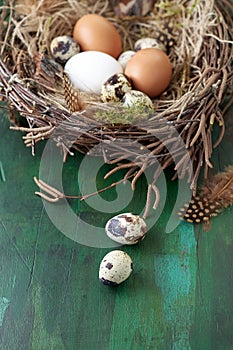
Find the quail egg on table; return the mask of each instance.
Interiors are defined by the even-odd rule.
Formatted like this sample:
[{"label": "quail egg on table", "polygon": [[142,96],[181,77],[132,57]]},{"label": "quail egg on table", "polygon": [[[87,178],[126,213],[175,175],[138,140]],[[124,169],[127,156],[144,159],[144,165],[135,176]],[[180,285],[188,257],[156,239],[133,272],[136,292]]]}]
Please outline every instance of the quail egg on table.
[{"label": "quail egg on table", "polygon": [[123,251],[119,250],[114,250],[105,255],[100,264],[99,271],[99,279],[103,284],[111,286],[117,286],[128,278],[132,272],[133,267],[132,261],[129,255]]},{"label": "quail egg on table", "polygon": [[103,102],[118,101],[122,100],[123,97],[125,93],[131,90],[132,88],[131,84],[127,78],[123,73],[118,73],[113,75],[109,78],[107,80],[102,86],[101,93],[101,98]]},{"label": "quail egg on table", "polygon": [[152,100],[145,94],[143,92],[136,90],[132,90],[124,94],[122,101],[124,107],[131,107],[137,105],[145,107],[152,109],[154,108]]},{"label": "quail egg on table", "polygon": [[164,45],[158,40],[154,38],[146,37],[144,38],[142,38],[136,41],[134,47],[135,51],[138,51],[142,49],[151,48],[156,48],[160,49],[165,52],[166,52],[166,49]]},{"label": "quail egg on table", "polygon": [[123,52],[122,52],[120,56],[118,57],[118,61],[121,65],[123,69],[124,70],[129,60],[134,56],[135,52],[136,51],[128,50]]},{"label": "quail egg on table", "polygon": [[50,45],[50,49],[51,53],[55,60],[56,60],[61,63],[66,63],[67,60],[74,55],[80,52],[80,48],[78,43],[71,37],[66,35],[62,36],[59,36],[54,38],[51,43]]},{"label": "quail egg on table", "polygon": [[125,244],[130,245],[135,244],[142,240],[145,236],[147,231],[146,223],[139,215],[135,215],[131,213],[124,213],[115,216],[110,219],[105,226],[105,230],[108,237],[117,242],[121,244]]}]

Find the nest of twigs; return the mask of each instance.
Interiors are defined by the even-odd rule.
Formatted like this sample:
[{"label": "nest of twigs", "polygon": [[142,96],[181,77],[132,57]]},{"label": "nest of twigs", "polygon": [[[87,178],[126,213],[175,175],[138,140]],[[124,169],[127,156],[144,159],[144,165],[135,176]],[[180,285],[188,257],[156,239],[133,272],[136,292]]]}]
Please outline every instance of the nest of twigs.
[{"label": "nest of twigs", "polygon": [[[29,127],[13,126],[27,134],[23,136],[26,144],[34,150],[35,144],[42,139],[52,137],[63,150],[65,158],[72,148],[84,153],[103,155],[104,161],[115,165],[114,169],[109,172],[106,177],[123,168],[127,170],[125,178],[131,177],[133,189],[137,180],[146,168],[159,163],[161,167],[155,166],[153,185],[163,170],[172,165],[174,166],[174,177],[187,177],[191,190],[195,193],[199,174],[202,167],[206,176],[211,163],[212,150],[220,143],[224,133],[224,113],[232,102],[232,82],[233,78],[232,59],[232,40],[233,7],[230,0],[187,0],[157,1],[152,12],[144,16],[117,17],[108,1],[104,0],[95,1],[89,0],[79,2],[74,0],[53,2],[44,0],[34,1],[6,1],[0,8],[1,15],[0,24],[2,30],[0,34],[1,49],[0,68],[0,95],[7,103],[12,115],[16,110],[27,122]],[[140,110],[126,111],[118,104],[107,104],[92,96],[81,96],[85,106],[83,110],[75,113],[68,109],[64,96],[63,67],[53,61],[49,49],[51,40],[58,35],[71,35],[75,23],[82,15],[93,12],[100,14],[110,20],[118,29],[122,37],[124,50],[132,49],[135,41],[142,37],[157,37],[166,45],[173,69],[172,81],[165,92],[153,100],[155,111],[149,112]],[[212,131],[214,123],[218,124],[219,136],[214,145],[212,139]],[[194,168],[190,167],[189,158]]]}]

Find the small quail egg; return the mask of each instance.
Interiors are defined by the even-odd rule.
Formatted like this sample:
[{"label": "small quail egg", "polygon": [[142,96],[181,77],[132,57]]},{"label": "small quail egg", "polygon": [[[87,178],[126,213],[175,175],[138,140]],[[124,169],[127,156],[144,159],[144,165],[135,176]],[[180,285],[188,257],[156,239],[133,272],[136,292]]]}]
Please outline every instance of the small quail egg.
[{"label": "small quail egg", "polygon": [[59,36],[54,38],[51,43],[50,45],[50,49],[52,56],[53,54],[54,59],[63,64],[71,57],[80,52],[80,47],[78,43],[71,37],[66,35],[62,36]]},{"label": "small quail egg", "polygon": [[111,286],[115,286],[118,285],[127,279],[130,275],[132,271],[133,266],[132,265],[132,261],[129,255],[123,251],[119,250],[114,250],[105,255],[100,264],[99,271],[99,279],[103,284]]},{"label": "small quail egg", "polygon": [[122,53],[121,54],[118,58],[118,61],[121,65],[123,69],[124,70],[128,62],[132,57],[135,53],[135,51],[129,50],[127,51],[125,51]]},{"label": "small quail egg", "polygon": [[127,78],[123,73],[118,73],[113,75],[102,85],[101,94],[101,98],[103,102],[118,101],[122,100],[123,97],[125,93],[131,90],[132,88],[131,84]]},{"label": "small quail egg", "polygon": [[138,215],[135,215],[131,213],[124,213],[115,216],[108,221],[105,227],[106,234],[113,240],[121,244],[125,244],[130,245],[135,244],[142,240],[145,237],[147,230],[145,221]]},{"label": "small quail egg", "polygon": [[125,107],[131,107],[135,105],[138,105],[152,109],[154,108],[152,100],[145,94],[143,92],[136,90],[132,90],[129,92],[125,93],[125,94],[122,100],[122,105]]},{"label": "small quail egg", "polygon": [[136,41],[134,47],[135,51],[138,51],[142,49],[151,48],[156,48],[160,49],[165,52],[166,52],[166,49],[164,45],[158,40],[154,38],[146,37],[147,38],[142,38]]}]

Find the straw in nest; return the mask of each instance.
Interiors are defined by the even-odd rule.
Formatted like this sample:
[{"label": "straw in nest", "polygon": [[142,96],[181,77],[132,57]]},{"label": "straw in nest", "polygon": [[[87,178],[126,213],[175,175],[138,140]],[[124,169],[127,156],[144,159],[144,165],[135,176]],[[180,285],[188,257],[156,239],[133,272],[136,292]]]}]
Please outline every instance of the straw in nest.
[{"label": "straw in nest", "polygon": [[[143,17],[132,16],[128,17],[117,17],[107,0],[77,2],[73,0],[52,2],[44,0],[36,1],[20,0],[14,4],[10,0],[1,6],[1,29],[0,89],[2,98],[8,101],[8,108],[13,112],[17,111],[28,121],[28,127],[15,126],[12,128],[26,132],[24,142],[34,150],[35,144],[42,139],[52,137],[63,150],[65,158],[71,147],[83,153],[102,154],[106,163],[115,164],[114,169],[109,172],[106,177],[121,169],[127,169],[126,178],[131,178],[133,190],[138,177],[149,167],[153,167],[158,160],[161,167],[155,167],[153,180],[148,189],[148,206],[151,191],[158,195],[156,182],[162,171],[171,165],[174,165],[174,177],[182,178],[186,177],[194,194],[196,193],[198,176],[202,167],[207,178],[208,168],[212,168],[211,157],[213,148],[220,143],[224,133],[224,113],[232,102],[232,48],[233,36],[232,29],[233,7],[229,0],[219,1],[187,0],[157,1],[152,12]],[[152,101],[155,107],[153,113],[135,109],[131,112],[123,110],[119,104],[104,104],[95,96],[78,94],[77,101],[84,105],[82,111],[72,112],[68,109],[64,96],[64,85],[63,68],[52,60],[49,49],[51,40],[58,35],[71,35],[75,22],[83,15],[91,12],[101,14],[112,22],[121,34],[124,50],[133,49],[134,42],[140,37],[147,36],[158,38],[165,43],[173,68],[173,77],[168,89],[160,96]],[[212,131],[214,122],[219,125],[219,138],[213,146]],[[186,146],[182,147],[178,140],[177,134]]]}]

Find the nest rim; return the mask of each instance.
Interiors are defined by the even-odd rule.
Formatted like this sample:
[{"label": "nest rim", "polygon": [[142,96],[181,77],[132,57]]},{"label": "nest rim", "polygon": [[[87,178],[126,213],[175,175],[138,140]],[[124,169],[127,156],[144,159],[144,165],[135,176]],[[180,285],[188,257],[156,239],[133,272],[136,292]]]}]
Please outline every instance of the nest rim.
[{"label": "nest rim", "polygon": [[[122,163],[126,159],[132,157],[132,152],[127,149],[129,143],[140,143],[141,149],[136,148],[132,148],[136,155],[128,165],[129,171],[134,174],[133,188],[137,179],[147,167],[153,165],[144,152],[143,148],[160,157],[162,170],[174,163],[174,158],[166,154],[166,146],[154,138],[153,131],[157,126],[156,135],[167,128],[167,133],[162,140],[168,139],[174,142],[176,135],[171,132],[172,128],[181,136],[186,148],[186,154],[179,154],[179,146],[176,151],[177,158],[174,177],[188,175],[191,189],[195,195],[200,170],[204,166],[205,178],[212,165],[210,161],[213,149],[220,143],[224,133],[224,114],[232,101],[231,92],[233,77],[232,71],[233,35],[230,29],[232,22],[231,16],[227,11],[227,7],[233,14],[233,6],[229,0],[215,2],[212,9],[215,13],[215,20],[218,19],[217,24],[213,25],[213,32],[203,36],[199,56],[187,69],[196,69],[197,63],[203,61],[199,71],[189,82],[183,82],[188,86],[185,93],[177,101],[175,97],[172,104],[166,97],[157,103],[157,110],[144,121],[138,120],[123,124],[111,123],[102,123],[92,117],[95,106],[81,112],[72,113],[64,106],[55,101],[51,101],[51,95],[48,100],[41,92],[38,94],[28,89],[27,79],[20,79],[17,69],[19,61],[15,60],[13,70],[10,69],[9,60],[9,45],[3,37],[0,40],[3,44],[0,60],[0,96],[9,103],[9,110],[18,111],[27,121],[30,127],[13,126],[12,128],[26,132],[25,144],[34,150],[35,143],[42,139],[52,137],[63,150],[65,159],[71,147],[83,153],[87,153],[99,143],[106,145],[113,139],[123,139],[127,143],[121,148],[113,146],[108,159],[102,147],[101,151],[106,163],[115,164],[114,172],[123,168]],[[214,121],[220,126],[219,138],[213,146],[211,135]],[[4,15],[9,15],[13,11],[11,5],[6,5],[2,9],[2,25],[4,21]],[[187,158],[187,150],[195,172],[191,175]],[[155,184],[161,170],[155,173],[153,183]],[[10,31],[10,27],[6,26],[2,36]],[[117,25],[119,20],[111,16],[112,21]],[[110,107],[103,104],[103,110],[108,111]],[[222,108],[222,101],[229,100]],[[43,57],[43,53],[37,53],[39,58]],[[105,17],[110,18],[108,10]],[[209,47],[216,48],[208,52]],[[30,77],[27,78],[30,84]],[[200,0],[199,4],[204,3]]]}]

